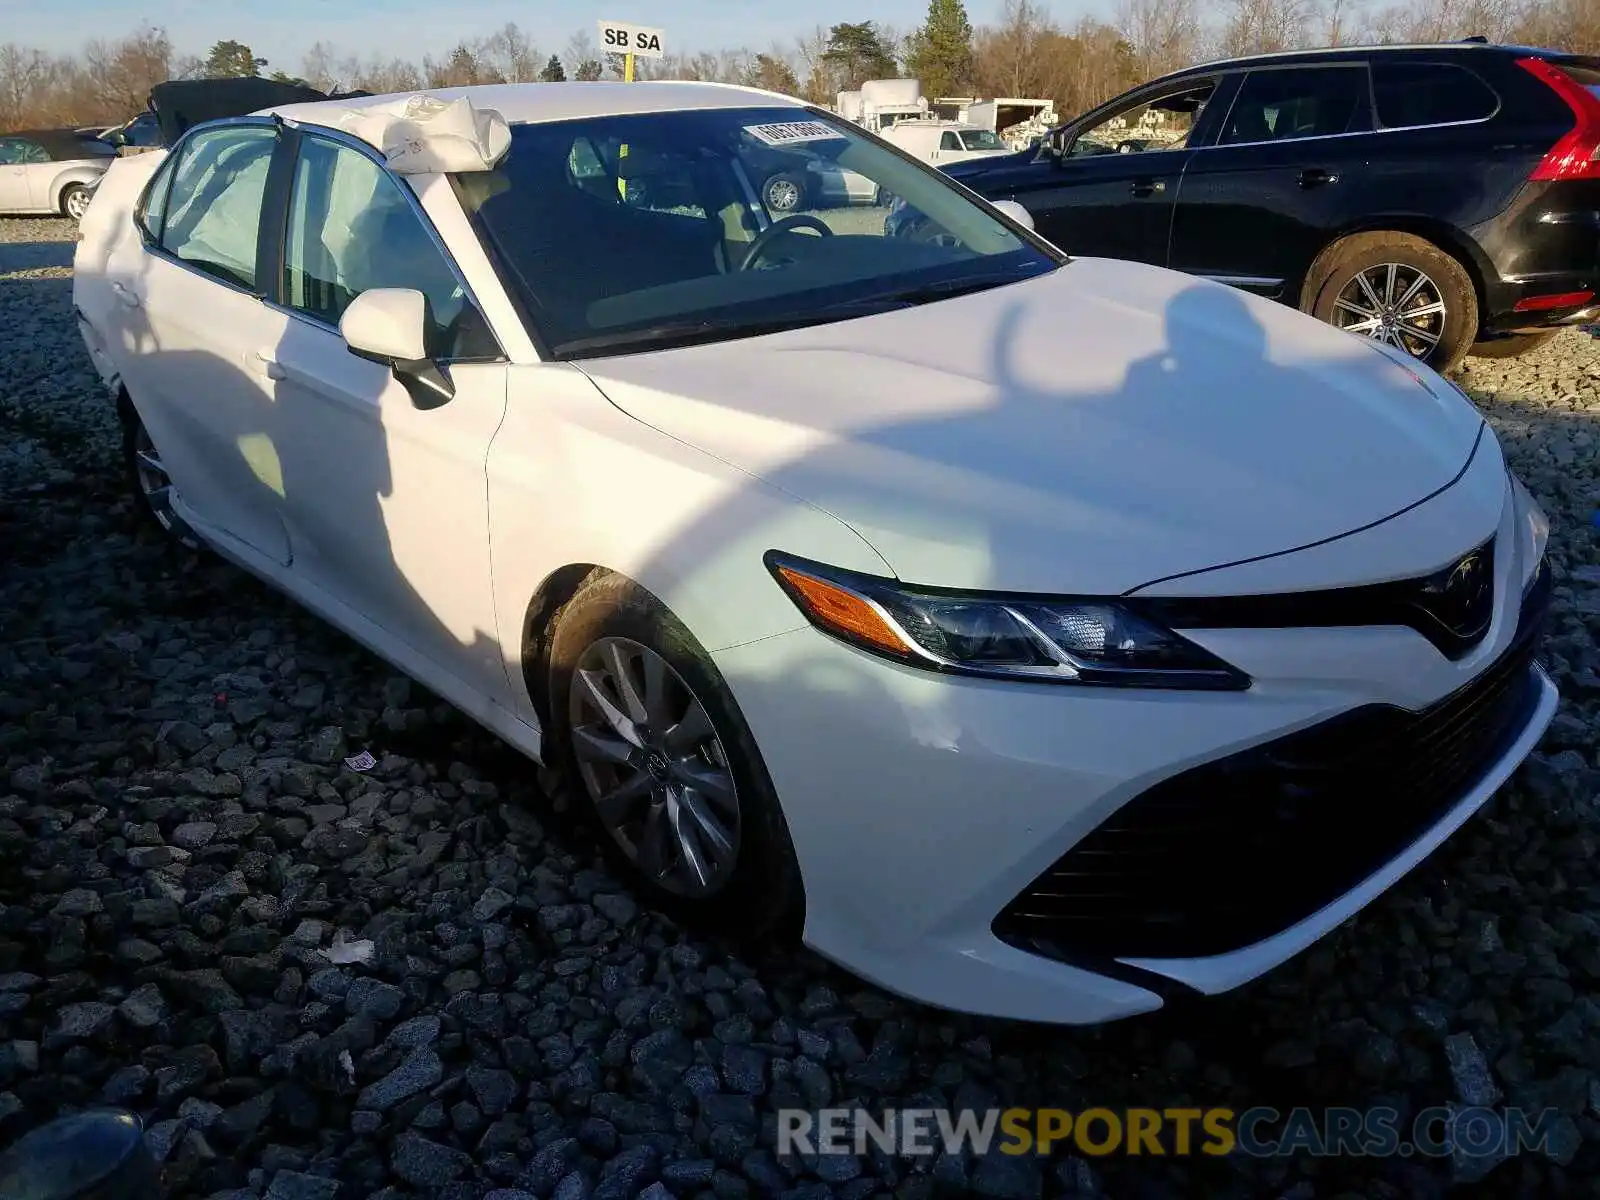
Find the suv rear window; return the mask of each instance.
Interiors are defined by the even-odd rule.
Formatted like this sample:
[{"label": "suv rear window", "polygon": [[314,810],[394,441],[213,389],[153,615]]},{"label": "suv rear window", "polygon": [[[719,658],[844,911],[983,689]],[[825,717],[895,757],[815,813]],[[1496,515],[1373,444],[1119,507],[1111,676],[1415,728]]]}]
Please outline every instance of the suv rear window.
[{"label": "suv rear window", "polygon": [[1579,84],[1600,98],[1600,69],[1584,66],[1565,64],[1560,64],[1561,70]]},{"label": "suv rear window", "polygon": [[1380,126],[1393,129],[1482,120],[1492,116],[1499,106],[1499,98],[1489,86],[1467,69],[1447,64],[1413,63],[1389,63],[1373,61],[1371,68],[1377,119]]}]

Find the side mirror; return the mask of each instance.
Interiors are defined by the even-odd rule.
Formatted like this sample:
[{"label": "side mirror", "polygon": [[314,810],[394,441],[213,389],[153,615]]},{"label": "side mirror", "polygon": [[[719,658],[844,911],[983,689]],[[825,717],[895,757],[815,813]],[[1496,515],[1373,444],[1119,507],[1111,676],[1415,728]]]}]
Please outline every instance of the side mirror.
[{"label": "side mirror", "polygon": [[428,357],[426,345],[427,300],[419,290],[400,288],[376,288],[361,293],[348,305],[338,325],[348,349],[359,357],[390,367],[395,379],[405,388],[418,409],[436,409],[454,397],[454,386],[439,365]]},{"label": "side mirror", "polygon": [[397,361],[415,361],[425,357],[426,299],[419,290],[380,288],[362,292],[347,307],[340,320],[340,331],[349,348],[359,356],[385,364]]},{"label": "side mirror", "polygon": [[1015,200],[1001,200],[993,203],[993,207],[1017,223],[1030,230],[1035,230],[1034,222],[1029,211]]}]

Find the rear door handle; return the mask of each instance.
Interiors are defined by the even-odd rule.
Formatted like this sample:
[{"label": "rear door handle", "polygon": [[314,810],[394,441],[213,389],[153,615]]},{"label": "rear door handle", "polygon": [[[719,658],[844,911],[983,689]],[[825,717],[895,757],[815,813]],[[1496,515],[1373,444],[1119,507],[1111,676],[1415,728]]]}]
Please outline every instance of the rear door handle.
[{"label": "rear door handle", "polygon": [[271,380],[282,380],[286,378],[286,373],[282,365],[268,353],[263,351],[257,351],[253,357],[254,366],[258,373]]},{"label": "rear door handle", "polygon": [[1130,195],[1136,198],[1146,198],[1152,195],[1164,192],[1166,188],[1166,182],[1162,180],[1141,179],[1134,181],[1130,189]]},{"label": "rear door handle", "polygon": [[130,308],[136,308],[140,307],[141,302],[138,296],[131,291],[126,285],[118,281],[112,281],[111,287],[119,302],[124,306]]},{"label": "rear door handle", "polygon": [[1301,188],[1310,188],[1338,182],[1337,174],[1321,168],[1309,168],[1301,171],[1298,178]]}]

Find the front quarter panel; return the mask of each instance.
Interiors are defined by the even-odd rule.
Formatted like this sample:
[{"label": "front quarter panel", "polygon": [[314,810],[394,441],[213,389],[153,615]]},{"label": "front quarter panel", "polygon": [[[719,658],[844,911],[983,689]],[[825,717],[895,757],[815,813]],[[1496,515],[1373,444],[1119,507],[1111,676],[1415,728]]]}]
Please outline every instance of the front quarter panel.
[{"label": "front quarter panel", "polygon": [[857,534],[831,515],[729,464],[624,413],[574,364],[512,365],[507,414],[490,450],[487,479],[496,616],[510,677],[525,719],[538,723],[522,673],[523,621],[542,585],[558,570],[577,563],[603,567],[627,576],[663,601],[709,653],[801,628],[807,623],[766,570],[762,556],[771,548],[885,577],[893,572]]}]

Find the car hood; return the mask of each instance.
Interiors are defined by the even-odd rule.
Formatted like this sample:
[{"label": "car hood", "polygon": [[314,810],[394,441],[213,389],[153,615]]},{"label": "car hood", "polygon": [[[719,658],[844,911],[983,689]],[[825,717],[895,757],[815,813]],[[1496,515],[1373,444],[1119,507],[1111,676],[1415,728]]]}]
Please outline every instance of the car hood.
[{"label": "car hood", "polygon": [[953,166],[960,163],[967,163],[982,160],[987,160],[991,161],[997,158],[1013,158],[1014,152],[1006,148],[979,148],[946,153],[951,156],[944,160]]},{"label": "car hood", "polygon": [[834,514],[868,540],[902,580],[945,587],[1107,595],[1122,593],[1165,577],[1293,550],[1379,523],[1452,484],[1468,462],[1483,422],[1466,398],[1425,368],[1412,369],[1376,346],[1281,305],[1174,272],[1112,260],[1076,259],[1045,277],[889,313],[765,336],[579,363],[612,402],[631,415]]},{"label": "car hood", "polygon": [[976,158],[964,158],[952,161],[944,168],[952,177],[964,179],[977,177],[999,168],[1024,166],[1033,162],[1036,156],[1033,150],[1018,151],[979,151]]}]

